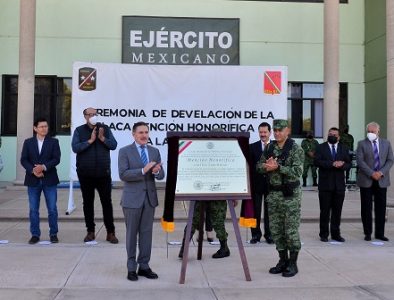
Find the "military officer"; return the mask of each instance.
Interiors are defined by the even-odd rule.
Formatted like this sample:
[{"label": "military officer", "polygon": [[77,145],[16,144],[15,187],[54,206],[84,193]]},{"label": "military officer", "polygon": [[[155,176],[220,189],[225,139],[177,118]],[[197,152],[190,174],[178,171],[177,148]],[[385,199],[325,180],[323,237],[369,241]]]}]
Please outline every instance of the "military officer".
[{"label": "military officer", "polygon": [[304,151],[289,136],[290,131],[287,120],[279,119],[275,119],[273,123],[274,136],[276,141],[272,142],[257,164],[257,172],[268,174],[269,180],[269,193],[267,199],[271,233],[277,249],[280,259],[275,267],[270,268],[269,273],[274,274],[282,273],[283,277],[292,277],[298,273],[297,260],[301,245],[299,233],[302,191],[301,191],[299,178],[302,174],[304,159]]},{"label": "military officer", "polygon": [[309,168],[311,168],[313,181],[313,186],[317,186],[317,168],[314,164],[314,158],[316,149],[319,144],[317,140],[315,138],[314,140],[313,131],[308,131],[305,139],[302,140],[301,146],[304,151],[305,155],[303,174],[302,176],[303,178],[303,185],[305,188],[308,175]]}]

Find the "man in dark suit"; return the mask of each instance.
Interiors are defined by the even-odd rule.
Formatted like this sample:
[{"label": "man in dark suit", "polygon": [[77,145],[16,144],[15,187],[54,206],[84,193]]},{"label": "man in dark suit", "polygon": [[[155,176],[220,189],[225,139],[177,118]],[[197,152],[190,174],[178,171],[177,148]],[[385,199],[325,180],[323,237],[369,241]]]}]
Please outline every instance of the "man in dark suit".
[{"label": "man in dark suit", "polygon": [[319,180],[318,184],[320,211],[320,231],[319,235],[322,242],[328,242],[329,231],[331,234],[331,238],[339,242],[344,242],[345,240],[340,233],[340,225],[342,208],[345,195],[345,171],[351,168],[351,161],[347,147],[339,142],[340,137],[338,128],[333,127],[329,129],[327,141],[319,145],[316,150],[314,162],[319,169]]},{"label": "man in dark suit", "polygon": [[94,203],[95,197],[95,190],[97,190],[99,195],[102,207],[104,223],[107,231],[106,241],[114,244],[118,244],[118,239],[115,234],[115,229],[113,217],[113,210],[111,194],[112,190],[111,165],[110,151],[115,150],[117,146],[117,142],[108,126],[97,122],[97,109],[90,107],[83,110],[83,113],[86,123],[76,128],[73,134],[72,141],[72,149],[76,156],[76,169],[82,194],[83,202],[83,208],[87,233],[84,238],[84,242],[90,242],[95,240]]},{"label": "man in dark suit", "polygon": [[264,197],[264,237],[269,245],[273,243],[269,226],[268,207],[266,200],[268,193],[268,187],[267,178],[266,174],[257,173],[256,168],[256,164],[260,159],[265,147],[269,144],[270,140],[271,131],[271,127],[269,123],[264,122],[259,125],[258,130],[260,140],[250,145],[250,154],[252,162],[253,168],[252,179],[254,190],[252,197],[254,205],[254,209],[256,220],[256,228],[251,228],[252,239],[250,241],[251,244],[255,244],[260,241],[262,236],[262,232],[260,227],[262,206],[263,199]]},{"label": "man in dark suit", "polygon": [[379,137],[380,128],[379,124],[375,122],[371,122],[366,126],[367,134],[367,138],[358,142],[356,154],[358,170],[357,177],[357,184],[360,188],[361,206],[361,214],[364,232],[366,241],[370,241],[372,232],[372,202],[374,202],[375,214],[375,238],[384,241],[390,240],[384,234],[385,229],[386,201],[387,188],[390,184],[390,170],[394,161],[392,148],[389,141]]},{"label": "man in dark suit", "polygon": [[[152,232],[155,208],[158,206],[158,200],[155,182],[155,179],[163,179],[164,175],[159,150],[147,144],[149,140],[149,128],[147,123],[142,122],[138,122],[133,125],[132,133],[135,141],[130,145],[124,147],[119,150],[118,165],[119,177],[124,182],[124,186],[121,200],[126,226],[126,240],[128,279],[132,281],[138,280],[138,275],[151,279],[157,279],[158,275],[150,269],[149,263],[151,255],[152,239]],[[136,260],[137,235],[138,239],[139,253]],[[137,273],[137,263],[139,268]]]},{"label": "man in dark suit", "polygon": [[39,213],[41,192],[44,192],[48,212],[49,234],[50,240],[53,244],[59,242],[57,235],[58,231],[57,192],[57,186],[59,180],[56,167],[60,162],[61,153],[58,140],[48,136],[48,124],[47,120],[43,118],[39,118],[34,123],[33,128],[35,135],[31,138],[25,140],[23,145],[20,162],[26,171],[24,183],[28,188],[29,205],[30,231],[32,236],[28,244],[35,244],[39,242],[41,233],[40,228],[40,222]]}]

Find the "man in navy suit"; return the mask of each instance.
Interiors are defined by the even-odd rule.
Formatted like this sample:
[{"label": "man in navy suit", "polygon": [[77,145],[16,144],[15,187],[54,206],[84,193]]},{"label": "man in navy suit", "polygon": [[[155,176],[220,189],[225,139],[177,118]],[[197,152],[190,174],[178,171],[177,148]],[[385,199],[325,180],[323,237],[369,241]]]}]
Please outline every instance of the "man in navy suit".
[{"label": "man in navy suit", "polygon": [[[319,180],[318,184],[320,211],[320,231],[319,235],[322,242],[328,242],[329,231],[331,234],[331,238],[339,242],[344,242],[345,240],[340,233],[340,225],[342,208],[346,190],[345,181],[345,171],[351,168],[351,161],[347,147],[339,142],[340,137],[338,128],[333,127],[329,129],[327,141],[319,145],[316,150],[314,162],[319,169]],[[330,222],[330,231],[329,229]]]},{"label": "man in navy suit", "polygon": [[48,136],[48,123],[46,119],[40,118],[35,121],[33,127],[35,134],[32,138],[26,139],[24,142],[20,161],[26,172],[24,183],[28,188],[29,205],[30,231],[32,236],[28,244],[36,244],[40,239],[41,232],[39,222],[40,224],[39,213],[41,191],[44,192],[48,213],[49,233],[50,240],[53,244],[59,242],[57,235],[58,231],[57,192],[57,186],[59,180],[56,167],[60,162],[61,153],[58,140]]},{"label": "man in navy suit", "polygon": [[[158,207],[158,199],[155,182],[155,178],[159,180],[164,178],[164,172],[161,161],[161,157],[158,149],[147,144],[149,140],[149,128],[147,123],[143,122],[138,122],[133,125],[132,134],[135,141],[131,144],[124,147],[119,150],[118,161],[119,178],[124,182],[124,186],[121,201],[126,227],[126,233],[127,267],[128,271],[127,278],[132,281],[137,281],[139,276],[143,276],[149,279],[157,279],[158,275],[152,271],[149,265],[151,256],[152,240],[152,235],[155,207]],[[137,240],[139,252],[138,257],[136,256]]]},{"label": "man in navy suit", "polygon": [[390,170],[394,161],[392,148],[389,141],[379,137],[380,127],[377,122],[372,122],[367,125],[367,138],[358,142],[357,151],[356,153],[358,170],[357,179],[357,184],[360,188],[361,204],[361,214],[364,232],[366,241],[370,241],[372,232],[372,202],[374,202],[375,216],[375,238],[384,241],[390,240],[384,234],[385,229],[386,201],[387,188],[390,184]]},{"label": "man in navy suit", "polygon": [[268,208],[266,200],[268,193],[268,187],[267,178],[266,174],[261,174],[257,173],[256,168],[256,164],[260,159],[265,147],[269,144],[270,140],[271,131],[271,127],[269,123],[264,122],[259,125],[258,130],[260,140],[250,145],[250,154],[252,162],[253,167],[253,184],[254,190],[252,197],[254,205],[254,209],[256,220],[256,228],[251,228],[252,239],[250,241],[251,244],[255,244],[260,241],[262,236],[262,232],[260,227],[262,206],[263,198],[264,196],[264,237],[269,245],[273,243],[269,226]]}]

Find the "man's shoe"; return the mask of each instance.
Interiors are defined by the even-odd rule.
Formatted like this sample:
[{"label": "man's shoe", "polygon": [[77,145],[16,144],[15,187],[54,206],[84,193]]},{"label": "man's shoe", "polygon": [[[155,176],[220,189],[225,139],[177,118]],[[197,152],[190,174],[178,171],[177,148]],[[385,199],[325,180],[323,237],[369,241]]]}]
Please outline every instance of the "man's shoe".
[{"label": "man's shoe", "polygon": [[59,243],[59,239],[58,239],[57,235],[51,235],[50,238],[50,242],[53,243]]},{"label": "man's shoe", "polygon": [[30,244],[35,244],[39,242],[40,240],[41,239],[37,236],[32,236],[30,240],[27,242]]},{"label": "man's shoe", "polygon": [[387,237],[383,236],[375,236],[376,239],[384,241],[389,241],[389,239]]},{"label": "man's shoe", "polygon": [[345,239],[339,235],[339,236],[332,237],[332,239],[338,242],[345,242]]},{"label": "man's shoe", "polygon": [[320,240],[322,242],[328,242],[328,238],[326,237],[321,237]]},{"label": "man's shoe", "polygon": [[107,241],[113,244],[117,244],[119,241],[115,235],[115,233],[107,233],[106,241]]},{"label": "man's shoe", "polygon": [[96,240],[95,239],[95,233],[93,232],[88,232],[84,239],[84,242],[88,242]]},{"label": "man's shoe", "polygon": [[371,241],[371,235],[370,234],[366,234],[364,238],[365,241]]},{"label": "man's shoe", "polygon": [[264,238],[266,239],[266,243],[269,244],[273,244],[274,242],[272,238],[270,237],[266,237],[268,238]]},{"label": "man's shoe", "polygon": [[137,273],[134,271],[130,271],[132,272],[128,272],[127,279],[131,281],[137,281],[138,279]]},{"label": "man's shoe", "polygon": [[140,276],[143,276],[149,279],[158,279],[158,275],[149,268],[147,269],[139,269],[137,274]]},{"label": "man's shoe", "polygon": [[250,239],[250,244],[255,244],[259,242],[260,242],[260,240],[261,238],[256,237],[252,237],[251,241]]}]

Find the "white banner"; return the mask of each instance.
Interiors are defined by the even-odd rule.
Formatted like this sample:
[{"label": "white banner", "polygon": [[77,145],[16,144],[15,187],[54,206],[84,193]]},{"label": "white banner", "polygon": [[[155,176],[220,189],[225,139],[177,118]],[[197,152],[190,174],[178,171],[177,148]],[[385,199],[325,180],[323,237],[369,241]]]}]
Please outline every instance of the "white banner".
[{"label": "white banner", "polygon": [[[258,138],[258,126],[263,120],[271,124],[274,118],[287,118],[287,68],[275,66],[179,66],[169,65],[163,66],[75,62],[73,66],[72,113],[72,134],[76,127],[85,123],[82,111],[89,106],[98,109],[99,121],[108,125],[118,142],[116,151],[111,151],[112,177],[113,181],[119,181],[117,166],[118,152],[120,148],[133,142],[132,127],[135,122],[142,121],[149,123],[151,144],[159,149],[166,169],[167,154],[166,131],[207,131],[220,128],[229,132],[248,131],[253,138]],[[72,153],[70,179],[77,180],[75,169],[75,154]]]}]

